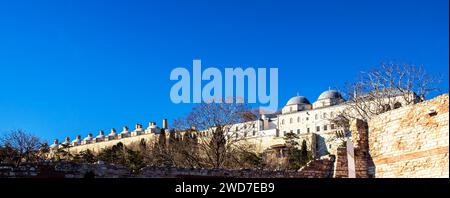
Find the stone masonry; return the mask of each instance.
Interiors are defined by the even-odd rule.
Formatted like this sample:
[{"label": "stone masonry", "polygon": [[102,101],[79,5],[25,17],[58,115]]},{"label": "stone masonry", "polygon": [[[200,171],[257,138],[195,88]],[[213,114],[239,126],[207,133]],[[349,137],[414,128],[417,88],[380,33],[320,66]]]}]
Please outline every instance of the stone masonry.
[{"label": "stone masonry", "polygon": [[374,176],[379,177],[440,177],[449,178],[449,94],[444,94],[435,98],[412,106],[408,106],[387,112],[372,119],[369,123],[369,151],[374,164],[373,166]]},{"label": "stone masonry", "polygon": [[[354,148],[355,166],[357,178],[375,177],[380,178],[396,178],[400,177],[429,178],[440,177],[449,178],[449,94],[445,94],[424,102],[390,111],[372,118],[368,124],[360,120],[356,120],[351,123],[352,141]],[[341,145],[337,150],[334,171],[334,177],[339,178],[343,178],[348,177],[348,169],[347,148]]]},{"label": "stone masonry", "polygon": [[[350,126],[354,150],[356,177],[361,178],[373,177],[380,178],[408,177],[421,178],[449,178],[449,94],[443,94],[433,99],[417,104],[396,109],[374,117],[367,123],[360,120],[353,121]],[[11,165],[0,164],[0,177],[14,178],[19,177],[42,177],[79,178],[87,177],[108,178],[121,177],[125,178],[136,177],[152,177],[156,178],[177,177],[222,177],[245,178],[327,178],[331,177],[342,178],[348,177],[347,147],[341,146],[337,148],[336,157],[329,155],[313,160],[300,170],[294,171],[248,170],[201,169],[147,166],[136,172],[122,166],[102,163],[90,164],[79,164],[67,162],[49,162],[34,164],[23,164],[17,168]]]},{"label": "stone masonry", "polygon": [[232,178],[318,178],[331,177],[333,168],[334,157],[330,156],[324,156],[310,162],[303,168],[297,171],[280,171],[243,169],[237,170],[215,169],[186,168],[172,167],[166,167],[148,166],[143,168],[138,171],[134,172],[123,166],[110,164],[99,163],[91,164],[81,164],[69,162],[54,162],[31,164],[24,164],[18,167],[10,165],[0,165],[0,178],[85,178],[89,177],[102,178],[169,178],[192,177],[209,177]]},{"label": "stone masonry", "polygon": [[[369,148],[368,143],[368,128],[367,123],[361,120],[353,120],[350,126],[350,130],[352,131],[352,138],[351,138],[353,145],[354,149],[355,169],[355,173],[357,178],[363,178],[372,177],[369,171],[369,165],[371,161],[368,148]],[[344,178],[348,177],[348,163],[347,150],[346,146],[340,146],[337,150],[335,167],[334,170],[334,178]]]}]

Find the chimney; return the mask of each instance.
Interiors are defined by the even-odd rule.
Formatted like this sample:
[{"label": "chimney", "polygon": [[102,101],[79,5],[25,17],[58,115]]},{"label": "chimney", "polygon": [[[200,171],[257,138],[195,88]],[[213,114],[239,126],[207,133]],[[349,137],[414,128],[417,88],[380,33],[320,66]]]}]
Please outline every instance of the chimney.
[{"label": "chimney", "polygon": [[55,149],[57,149],[59,145],[59,143],[58,139],[55,139],[54,142],[50,147],[50,148]]},{"label": "chimney", "polygon": [[116,129],[114,128],[112,128],[110,134],[112,135],[116,133]]},{"label": "chimney", "polygon": [[78,143],[81,143],[81,135],[77,135],[75,139],[75,140],[72,141],[72,146],[76,146],[80,144]]},{"label": "chimney", "polygon": [[104,135],[104,131],[102,130],[100,130],[99,135],[103,136]]},{"label": "chimney", "polygon": [[65,143],[69,143],[70,141],[70,137],[66,137],[65,142]]},{"label": "chimney", "polygon": [[163,127],[161,128],[166,129],[167,129],[167,119],[163,119]]}]

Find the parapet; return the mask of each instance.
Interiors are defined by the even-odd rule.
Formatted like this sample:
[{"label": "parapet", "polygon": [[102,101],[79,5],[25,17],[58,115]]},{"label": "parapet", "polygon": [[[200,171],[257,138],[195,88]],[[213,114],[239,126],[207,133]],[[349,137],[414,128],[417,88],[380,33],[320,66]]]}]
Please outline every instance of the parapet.
[{"label": "parapet", "polygon": [[[94,137],[91,132],[82,140],[79,134],[71,143],[69,137],[67,137],[65,143],[60,144],[57,138],[54,142],[49,148],[54,149],[61,148],[61,144],[66,144],[74,147],[84,145],[110,141],[115,140],[138,136],[148,134],[158,134],[161,132],[161,128],[157,126],[155,122],[151,121],[153,122],[149,122],[149,125],[145,130],[141,124],[136,124],[134,130],[130,132],[128,126],[124,126],[123,129],[120,133],[117,133],[115,128],[112,128],[111,131],[108,135],[105,135],[103,130],[100,130],[98,135]],[[167,129],[167,119],[163,119],[163,129]]]}]

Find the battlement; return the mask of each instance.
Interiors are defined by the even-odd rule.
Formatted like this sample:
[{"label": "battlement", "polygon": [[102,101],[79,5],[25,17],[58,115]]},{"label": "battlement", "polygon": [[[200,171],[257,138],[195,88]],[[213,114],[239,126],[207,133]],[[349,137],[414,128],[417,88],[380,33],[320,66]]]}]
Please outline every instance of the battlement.
[{"label": "battlement", "polygon": [[63,148],[61,147],[67,146],[72,148],[81,147],[90,147],[86,145],[98,144],[102,144],[109,145],[109,143],[114,144],[119,143],[117,142],[122,141],[129,142],[125,139],[136,139],[136,137],[141,136],[144,138],[152,136],[156,134],[160,134],[162,130],[170,131],[167,126],[167,119],[163,119],[163,128],[158,127],[155,122],[151,121],[145,130],[141,124],[136,124],[134,131],[129,131],[128,126],[124,126],[121,132],[118,134],[115,128],[111,129],[109,134],[105,135],[104,131],[100,130],[98,135],[94,137],[91,132],[83,139],[81,139],[81,135],[79,135],[71,142],[69,137],[66,137],[65,142],[59,143],[58,139],[55,139],[53,144],[49,147],[52,149]]}]

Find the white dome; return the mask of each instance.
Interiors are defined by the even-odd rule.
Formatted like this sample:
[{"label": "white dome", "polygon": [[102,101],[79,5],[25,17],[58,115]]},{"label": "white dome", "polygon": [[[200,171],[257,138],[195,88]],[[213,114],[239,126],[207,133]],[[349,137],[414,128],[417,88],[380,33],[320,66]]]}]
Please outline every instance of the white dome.
[{"label": "white dome", "polygon": [[334,90],[330,90],[326,91],[321,94],[320,95],[318,99],[318,100],[329,99],[342,99],[342,97],[340,93],[338,91]]},{"label": "white dome", "polygon": [[297,96],[293,97],[289,100],[288,101],[286,105],[295,105],[306,104],[310,104],[310,102],[303,96]]}]

